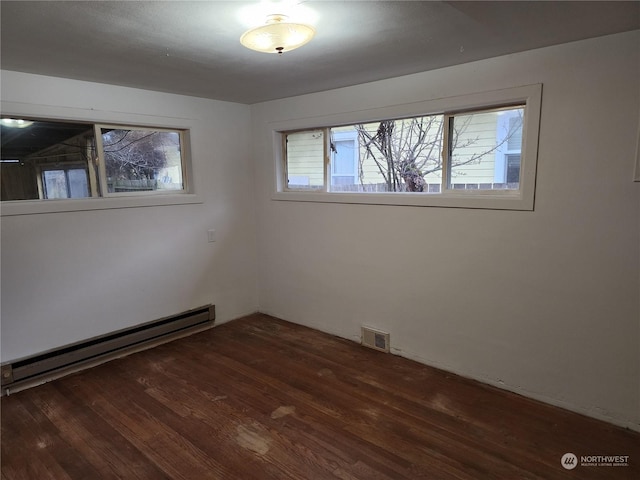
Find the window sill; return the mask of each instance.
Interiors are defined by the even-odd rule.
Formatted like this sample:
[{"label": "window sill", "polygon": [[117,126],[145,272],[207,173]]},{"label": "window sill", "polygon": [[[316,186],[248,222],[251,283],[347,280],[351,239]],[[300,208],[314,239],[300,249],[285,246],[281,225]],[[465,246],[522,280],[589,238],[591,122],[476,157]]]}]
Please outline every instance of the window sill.
[{"label": "window sill", "polygon": [[421,207],[441,207],[479,209],[533,211],[533,197],[526,198],[519,192],[490,192],[484,193],[474,192],[449,194],[443,193],[422,194],[410,193],[377,193],[373,194],[361,193],[300,192],[292,191],[276,192],[272,194],[272,200],[283,201],[350,204],[387,205]]},{"label": "window sill", "polygon": [[180,194],[162,195],[157,195],[98,198],[49,200],[31,200],[3,202],[0,208],[0,217],[9,216],[43,214],[67,212],[147,207],[192,204],[203,204],[202,198],[195,194]]}]

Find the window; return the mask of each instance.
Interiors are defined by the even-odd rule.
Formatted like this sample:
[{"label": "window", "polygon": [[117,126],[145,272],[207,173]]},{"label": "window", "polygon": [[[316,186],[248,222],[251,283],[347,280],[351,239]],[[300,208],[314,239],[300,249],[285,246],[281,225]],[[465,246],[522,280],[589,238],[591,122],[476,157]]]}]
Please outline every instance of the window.
[{"label": "window", "polygon": [[[525,109],[524,104],[496,109],[398,119],[297,132],[285,133],[288,189],[311,189],[332,192],[377,192],[438,193],[449,190],[518,190],[522,141],[522,120]],[[331,151],[327,167],[325,162],[327,147]],[[502,176],[495,175],[496,169],[502,169]],[[328,147],[325,139],[330,139]]]},{"label": "window", "polygon": [[74,122],[61,122],[46,120],[3,119],[0,123],[3,138],[0,165],[2,176],[2,200],[59,199],[77,199],[91,197],[133,196],[187,192],[185,145],[186,131],[174,129],[104,125]]},{"label": "window", "polygon": [[89,196],[88,179],[87,170],[83,168],[65,167],[67,168],[49,169],[43,170],[42,175],[42,180],[43,190],[42,197],[47,199],[76,198],[84,198]]},{"label": "window", "polygon": [[307,130],[280,130],[276,133],[283,138],[281,155],[282,169],[276,170],[288,172],[287,183],[277,182],[280,187],[273,198],[285,200],[448,206],[479,208],[532,209],[537,151],[537,137],[541,90],[540,85],[518,88],[487,95],[493,98],[485,104],[476,100],[483,94],[469,96],[471,107],[464,106],[465,97],[451,99],[451,108],[447,109],[447,98],[436,102],[443,107],[441,112],[422,115],[409,115],[373,121],[315,127]]},{"label": "window", "polygon": [[102,153],[101,173],[104,181],[103,190],[107,195],[119,193],[133,193],[163,191],[184,191],[183,174],[183,164],[181,154],[181,132],[156,129],[126,129],[119,127],[99,126],[98,148]]}]

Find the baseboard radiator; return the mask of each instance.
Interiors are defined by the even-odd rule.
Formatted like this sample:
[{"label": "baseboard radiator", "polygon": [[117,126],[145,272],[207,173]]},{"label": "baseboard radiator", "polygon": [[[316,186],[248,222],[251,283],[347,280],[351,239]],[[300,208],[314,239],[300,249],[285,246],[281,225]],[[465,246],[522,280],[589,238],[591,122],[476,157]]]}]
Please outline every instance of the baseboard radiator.
[{"label": "baseboard radiator", "polygon": [[178,314],[62,347],[47,352],[1,365],[1,378],[2,394],[8,394],[12,391],[19,391],[21,387],[35,385],[80,369],[84,366],[91,366],[136,351],[146,348],[211,327],[215,320],[215,305],[207,305]]}]

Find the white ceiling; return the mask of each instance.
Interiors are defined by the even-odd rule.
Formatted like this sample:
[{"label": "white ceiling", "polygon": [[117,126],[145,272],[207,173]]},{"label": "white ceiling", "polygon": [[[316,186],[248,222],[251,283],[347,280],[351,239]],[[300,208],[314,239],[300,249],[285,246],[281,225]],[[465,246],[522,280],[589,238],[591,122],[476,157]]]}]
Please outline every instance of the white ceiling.
[{"label": "white ceiling", "polygon": [[438,68],[540,47],[640,28],[640,1],[569,2],[401,1],[298,1],[297,6],[287,5],[264,9],[267,13],[290,13],[292,18],[307,14],[318,33],[311,43],[281,56],[250,51],[239,45],[240,34],[262,20],[249,21],[248,15],[259,2],[235,1],[4,1],[0,3],[1,27],[1,65],[3,69],[107,83],[250,104],[268,100],[325,90]]}]

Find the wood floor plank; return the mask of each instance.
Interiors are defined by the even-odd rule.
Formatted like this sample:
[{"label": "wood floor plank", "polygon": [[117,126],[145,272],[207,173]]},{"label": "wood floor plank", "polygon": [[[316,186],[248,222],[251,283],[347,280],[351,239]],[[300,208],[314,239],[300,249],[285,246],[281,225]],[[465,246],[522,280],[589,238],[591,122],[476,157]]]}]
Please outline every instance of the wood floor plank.
[{"label": "wood floor plank", "polygon": [[86,478],[99,477],[100,473],[87,460],[84,455],[84,444],[80,450],[66,440],[61,430],[47,418],[44,412],[36,403],[29,401],[25,401],[21,403],[29,413],[34,421],[38,426],[43,435],[46,435],[47,439],[39,443],[49,450],[50,454],[70,478]]},{"label": "wood floor plank", "polygon": [[[640,434],[632,432],[394,356],[363,348],[349,341],[260,314],[256,314],[2,399],[2,479],[227,479],[257,480],[290,479],[406,480],[617,479],[640,478]],[[569,451],[581,455],[630,455],[630,466],[561,468],[560,457]]]},{"label": "wood floor plank", "polygon": [[[147,396],[132,383],[117,382],[122,388],[114,390],[103,385],[99,378],[84,378],[83,386],[78,393],[78,397],[87,402],[92,402],[92,409],[109,423],[125,438],[144,454],[150,462],[163,472],[169,478],[188,480],[192,478],[214,479],[227,478],[229,471],[188,439],[190,431],[185,427],[194,427],[182,418],[176,417],[164,406]],[[181,423],[179,429],[172,428],[175,423]],[[211,438],[211,431],[203,434]],[[165,418],[171,419],[169,423],[163,422]],[[112,376],[117,380],[117,375]]]},{"label": "wood floor plank", "polygon": [[57,428],[62,439],[74,449],[81,452],[83,460],[89,463],[98,473],[98,478],[128,478],[135,479],[155,477],[159,479],[169,478],[147,461],[149,460],[123,438],[111,425],[92,411],[89,404],[78,401],[64,382],[49,384],[44,388],[34,390],[32,401]]},{"label": "wood floor plank", "polygon": [[57,435],[50,432],[33,418],[25,406],[28,400],[14,396],[2,398],[2,404],[1,441],[2,445],[1,452],[2,471],[3,475],[10,479],[67,479],[71,478],[50,451],[50,447],[61,443]]}]

